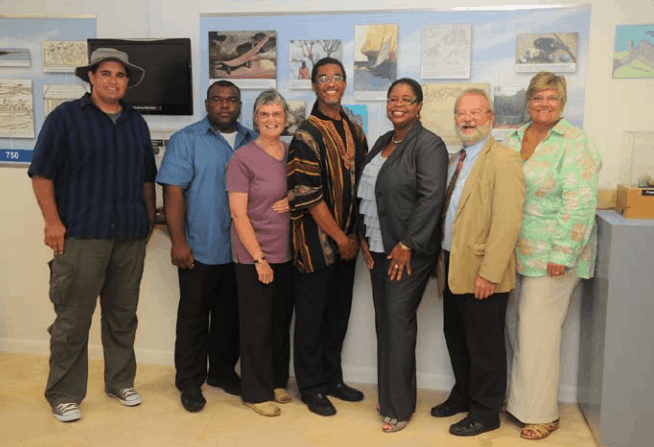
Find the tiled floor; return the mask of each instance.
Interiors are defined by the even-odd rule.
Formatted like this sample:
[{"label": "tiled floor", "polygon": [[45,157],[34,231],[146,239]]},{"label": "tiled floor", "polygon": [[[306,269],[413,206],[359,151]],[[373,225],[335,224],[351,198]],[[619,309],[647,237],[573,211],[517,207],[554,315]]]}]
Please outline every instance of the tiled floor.
[{"label": "tiled floor", "polygon": [[500,429],[472,438],[452,437],[448,432],[449,425],[459,420],[461,415],[438,421],[429,415],[430,408],[445,397],[444,391],[419,390],[418,409],[406,429],[395,434],[385,434],[380,429],[380,422],[375,410],[376,392],[374,385],[360,385],[367,397],[360,403],[347,403],[333,399],[339,413],[331,417],[321,417],[310,413],[300,401],[296,387],[292,384],[289,389],[295,401],[282,406],[282,416],[274,418],[261,417],[243,405],[240,398],[226,394],[222,390],[205,387],[206,407],[201,413],[187,413],[181,406],[178,393],[173,384],[174,368],[165,366],[139,365],[136,385],[145,400],[141,406],[127,409],[103,393],[102,361],[91,360],[88,395],[81,406],[83,418],[75,423],[60,423],[53,417],[43,395],[48,359],[44,356],[0,352],[0,443],[3,447],[60,446],[66,447],[87,446],[149,447],[184,446],[260,446],[264,447],[327,446],[343,447],[394,446],[421,447],[425,446],[536,447],[595,447],[595,443],[577,406],[572,404],[563,405],[561,411],[561,428],[543,441],[529,441],[519,438],[519,424],[504,414]]}]

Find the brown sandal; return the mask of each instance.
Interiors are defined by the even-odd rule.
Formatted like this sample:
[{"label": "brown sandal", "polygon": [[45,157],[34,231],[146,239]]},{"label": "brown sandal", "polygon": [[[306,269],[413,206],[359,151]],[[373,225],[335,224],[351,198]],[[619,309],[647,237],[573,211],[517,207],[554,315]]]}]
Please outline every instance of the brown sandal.
[{"label": "brown sandal", "polygon": [[559,420],[548,423],[530,424],[525,425],[521,432],[521,437],[526,439],[533,440],[538,440],[546,438],[548,435],[559,428]]}]

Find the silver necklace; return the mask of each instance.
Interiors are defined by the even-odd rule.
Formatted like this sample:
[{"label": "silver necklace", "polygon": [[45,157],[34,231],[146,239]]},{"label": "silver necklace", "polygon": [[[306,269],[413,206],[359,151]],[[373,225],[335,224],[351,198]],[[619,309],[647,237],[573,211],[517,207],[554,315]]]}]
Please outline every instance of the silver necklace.
[{"label": "silver necklace", "polygon": [[404,139],[396,140],[394,139],[395,135],[394,133],[393,136],[391,140],[395,145],[399,145],[403,140]]}]

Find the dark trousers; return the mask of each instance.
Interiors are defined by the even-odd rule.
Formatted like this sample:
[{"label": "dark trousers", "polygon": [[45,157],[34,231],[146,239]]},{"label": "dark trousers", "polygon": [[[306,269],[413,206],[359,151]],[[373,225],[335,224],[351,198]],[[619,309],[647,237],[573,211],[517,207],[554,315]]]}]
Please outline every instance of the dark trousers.
[{"label": "dark trousers", "polygon": [[218,265],[208,265],[194,260],[194,269],[178,269],[180,296],[177,318],[175,348],[176,386],[181,391],[190,387],[200,387],[208,377],[218,380],[232,373],[239,357],[239,346],[238,303],[234,267],[233,263]]},{"label": "dark trousers", "polygon": [[146,239],[86,239],[66,238],[64,253],[54,258],[50,263],[50,296],[57,317],[48,330],[51,336],[50,345],[50,367],[45,393],[45,397],[52,406],[69,402],[80,403],[86,395],[88,376],[88,338],[95,306],[99,294],[101,309],[101,337],[104,355],[104,386],[110,391],[115,392],[123,388],[133,387],[136,370],[134,343],[137,326],[136,312],[143,269],[146,243]]},{"label": "dark trousers", "polygon": [[273,283],[265,284],[259,282],[255,264],[235,264],[239,301],[242,396],[243,402],[256,403],[274,400],[274,388],[286,388],[289,376],[290,344],[289,331],[292,317],[294,296],[293,281],[294,268],[291,262],[280,264],[271,264],[274,276]]},{"label": "dark trousers", "polygon": [[337,263],[313,273],[301,273],[296,270],[295,279],[295,312],[294,363],[298,387],[302,395],[306,397],[319,393],[324,393],[332,385],[342,382],[341,353],[350,315],[356,260]]},{"label": "dark trousers", "polygon": [[374,264],[373,270],[370,272],[375,313],[375,323],[377,339],[378,387],[380,415],[403,421],[409,420],[415,410],[417,397],[416,366],[417,310],[425,290],[434,261],[433,257],[413,257],[411,261],[412,275],[404,274],[401,281],[390,281],[387,275],[389,264],[386,254],[372,253]]},{"label": "dark trousers", "polygon": [[[496,293],[483,300],[476,300],[473,294],[453,294],[446,279],[444,294],[444,334],[456,382],[448,398],[456,407],[469,408],[469,417],[488,426],[499,425],[499,411],[506,394],[507,374],[507,367],[505,341],[505,318],[509,293]],[[449,253],[445,253],[445,278],[449,272]]]}]

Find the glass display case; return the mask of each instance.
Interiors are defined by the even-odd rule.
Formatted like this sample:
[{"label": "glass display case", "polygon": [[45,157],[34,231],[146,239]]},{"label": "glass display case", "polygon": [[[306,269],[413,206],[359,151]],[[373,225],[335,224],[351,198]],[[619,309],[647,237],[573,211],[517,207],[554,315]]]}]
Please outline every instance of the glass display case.
[{"label": "glass display case", "polygon": [[624,135],[619,182],[617,190],[616,211],[628,218],[641,218],[654,219],[654,131],[625,131]]}]

